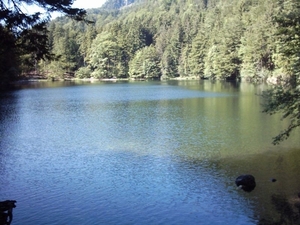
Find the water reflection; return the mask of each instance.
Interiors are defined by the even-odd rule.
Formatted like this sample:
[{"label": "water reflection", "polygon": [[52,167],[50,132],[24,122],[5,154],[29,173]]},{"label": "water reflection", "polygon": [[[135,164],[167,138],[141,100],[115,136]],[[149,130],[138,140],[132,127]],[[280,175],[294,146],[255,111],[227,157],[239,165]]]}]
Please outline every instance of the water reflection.
[{"label": "water reflection", "polygon": [[[298,163],[300,159],[299,153],[299,149],[292,149],[286,150],[283,149],[279,150],[273,150],[265,154],[266,153],[257,154],[243,158],[231,158],[223,159],[221,165],[221,170],[226,171],[226,177],[232,178],[239,173],[252,173],[255,177],[257,185],[253,192],[249,193],[238,192],[239,198],[244,199],[242,202],[243,205],[252,208],[253,212],[252,218],[257,220],[257,224],[298,224],[299,220],[299,210],[297,209],[299,200],[297,194],[300,189],[299,183],[295,171],[299,171],[300,167]],[[272,182],[275,176],[277,182]]]},{"label": "water reflection", "polygon": [[297,195],[297,198],[293,198],[288,200],[286,197],[279,195],[275,194],[271,196],[271,201],[274,206],[275,210],[279,213],[277,215],[271,219],[270,218],[266,219],[262,218],[259,222],[261,224],[267,224],[273,225],[280,224],[299,224],[300,222],[300,216],[299,212],[300,208],[299,202],[300,204],[300,200]]}]

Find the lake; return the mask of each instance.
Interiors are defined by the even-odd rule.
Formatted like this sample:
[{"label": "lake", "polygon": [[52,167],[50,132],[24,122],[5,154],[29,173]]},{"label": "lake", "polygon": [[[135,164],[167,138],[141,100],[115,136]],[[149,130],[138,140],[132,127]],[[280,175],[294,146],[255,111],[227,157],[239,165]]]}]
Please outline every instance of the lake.
[{"label": "lake", "polygon": [[[36,82],[20,85],[20,89],[0,94],[0,200],[12,199],[17,200],[12,225],[34,225],[133,224],[160,224],[165,225],[178,224],[236,224],[243,225],[266,224],[299,224],[300,219],[299,210],[295,205],[298,201],[297,193],[300,192],[300,147],[299,132],[295,132],[289,140],[277,146],[271,144],[272,138],[287,125],[285,121],[280,121],[280,115],[270,116],[262,113],[262,100],[259,95],[269,87],[264,84],[258,84],[223,82],[197,81],[85,82]],[[237,189],[234,179],[241,174],[251,174],[256,177],[257,187],[250,193]],[[271,178],[276,178],[277,182],[270,182]]]}]

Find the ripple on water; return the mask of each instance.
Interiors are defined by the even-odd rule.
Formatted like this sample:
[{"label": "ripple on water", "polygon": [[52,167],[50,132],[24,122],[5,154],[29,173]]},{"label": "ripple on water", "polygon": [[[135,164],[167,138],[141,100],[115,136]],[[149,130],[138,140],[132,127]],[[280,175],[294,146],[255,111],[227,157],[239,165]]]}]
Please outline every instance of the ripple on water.
[{"label": "ripple on water", "polygon": [[[234,184],[234,179],[238,173],[255,172],[258,180],[268,176],[268,171],[285,171],[291,164],[295,172],[299,166],[291,159],[297,159],[297,155],[283,155],[283,162],[273,166],[271,162],[277,155],[268,158],[258,154],[258,148],[266,144],[259,144],[271,128],[274,121],[258,116],[259,106],[248,100],[248,95],[237,96],[220,91],[216,93],[200,90],[190,90],[186,87],[156,84],[148,86],[144,84],[136,85],[125,84],[63,87],[43,89],[25,89],[17,93],[7,111],[8,116],[1,114],[0,119],[1,124],[0,161],[0,196],[4,199],[14,198],[18,201],[14,216],[13,225],[50,224],[185,224],[257,224],[254,218],[259,218],[261,214],[260,207],[264,206],[268,212],[274,213],[267,199],[277,186],[260,185],[251,196],[238,192]],[[265,123],[263,133],[257,128],[262,119]],[[265,201],[257,201],[264,193]],[[242,118],[249,118],[251,125],[246,121]],[[250,141],[244,137],[252,137]],[[251,147],[248,142],[253,142]]]}]

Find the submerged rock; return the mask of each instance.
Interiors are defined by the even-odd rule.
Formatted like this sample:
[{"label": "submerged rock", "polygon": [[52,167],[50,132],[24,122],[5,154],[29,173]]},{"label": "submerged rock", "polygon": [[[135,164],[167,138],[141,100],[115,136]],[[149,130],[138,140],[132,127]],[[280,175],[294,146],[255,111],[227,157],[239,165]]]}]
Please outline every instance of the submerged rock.
[{"label": "submerged rock", "polygon": [[245,175],[241,175],[238,177],[237,177],[235,182],[238,187],[247,192],[250,192],[254,190],[256,186],[256,184],[254,176],[247,174]]}]

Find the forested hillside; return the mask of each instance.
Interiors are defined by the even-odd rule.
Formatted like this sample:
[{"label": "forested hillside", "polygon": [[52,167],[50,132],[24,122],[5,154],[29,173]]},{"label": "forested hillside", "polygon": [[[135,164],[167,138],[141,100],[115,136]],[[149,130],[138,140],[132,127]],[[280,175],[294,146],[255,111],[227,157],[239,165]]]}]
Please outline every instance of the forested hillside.
[{"label": "forested hillside", "polygon": [[123,7],[129,6],[130,5],[136,1],[134,0],[109,0],[105,2],[101,8],[107,10],[117,10]]},{"label": "forested hillside", "polygon": [[[259,0],[173,0],[131,1],[108,1],[103,8],[88,11],[88,19],[94,21],[93,25],[82,22],[76,22],[66,17],[57,18],[49,23],[49,44],[51,51],[55,57],[54,61],[41,61],[36,69],[50,77],[58,77],[62,78],[68,74],[81,78],[156,78],[195,77],[215,79],[234,79],[238,78],[257,79],[264,79],[271,77],[295,75],[295,69],[299,68],[299,1]],[[126,6],[116,10],[116,6]]]}]

